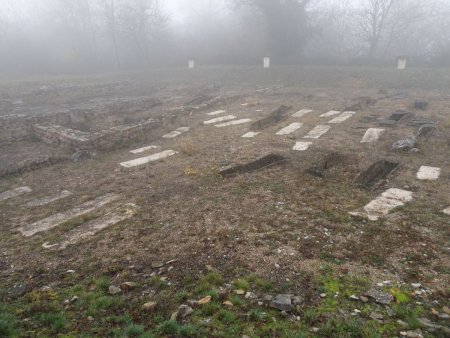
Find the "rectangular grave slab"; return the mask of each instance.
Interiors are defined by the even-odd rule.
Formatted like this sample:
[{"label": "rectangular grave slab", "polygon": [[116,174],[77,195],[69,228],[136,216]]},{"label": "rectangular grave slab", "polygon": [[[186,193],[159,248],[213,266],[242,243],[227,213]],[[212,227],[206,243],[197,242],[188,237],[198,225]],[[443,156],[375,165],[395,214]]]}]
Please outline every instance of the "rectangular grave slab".
[{"label": "rectangular grave slab", "polygon": [[416,176],[420,180],[436,180],[439,178],[441,173],[441,169],[436,167],[422,166],[421,166]]},{"label": "rectangular grave slab", "polygon": [[369,128],[366,132],[361,141],[361,143],[372,143],[376,142],[385,131],[385,129],[381,128]]},{"label": "rectangular grave slab", "polygon": [[286,162],[286,158],[280,155],[276,154],[270,154],[256,160],[243,165],[239,165],[229,168],[220,171],[220,175],[224,177],[228,177],[233,176],[238,174],[242,174],[251,172],[266,168],[272,166]]},{"label": "rectangular grave slab", "polygon": [[[74,228],[64,235],[63,240],[59,246],[60,249],[64,249],[71,245],[84,241],[93,236],[99,232],[107,228],[117,224],[131,218],[135,215],[137,210],[137,206],[133,204],[128,204],[124,206],[99,218],[89,221],[79,226]],[[53,244],[47,247],[55,247]]]},{"label": "rectangular grave slab", "polygon": [[332,110],[330,111],[320,115],[320,117],[330,117],[341,114],[341,111],[338,111]]},{"label": "rectangular grave slab", "polygon": [[143,165],[152,162],[158,161],[172,156],[176,154],[178,154],[178,152],[173,150],[167,150],[162,152],[150,155],[150,156],[140,158],[125,162],[120,163],[121,167],[129,168]]},{"label": "rectangular grave slab", "polygon": [[6,191],[0,194],[0,202],[3,201],[13,198],[17,197],[26,193],[31,193],[32,191],[31,187],[25,186],[24,187],[20,187],[9,191]]},{"label": "rectangular grave slab", "polygon": [[342,114],[328,122],[329,123],[334,124],[338,124],[343,122],[347,120],[352,117],[352,116],[356,114],[355,112],[347,111],[345,112],[342,113]]},{"label": "rectangular grave slab", "polygon": [[360,174],[357,180],[358,184],[366,188],[370,189],[374,187],[383,180],[387,179],[394,171],[398,169],[399,163],[389,161],[385,160],[380,160],[371,165],[367,170]]},{"label": "rectangular grave slab", "polygon": [[351,212],[350,215],[361,216],[366,216],[369,220],[374,221],[378,220],[379,218],[387,215],[393,210],[398,207],[403,206],[414,198],[412,192],[400,189],[391,188],[365,206],[362,212]]},{"label": "rectangular grave slab", "polygon": [[27,207],[34,207],[47,205],[56,201],[63,199],[72,195],[71,191],[64,190],[52,196],[47,197],[40,199],[27,203]]},{"label": "rectangular grave slab", "polygon": [[331,129],[331,126],[325,125],[318,125],[307,134],[304,138],[309,139],[318,139],[326,133]]},{"label": "rectangular grave slab", "polygon": [[242,135],[242,138],[253,138],[261,133],[259,132],[254,132],[250,131],[250,132],[245,133],[247,134]]},{"label": "rectangular grave slab", "polygon": [[300,118],[305,116],[305,115],[309,114],[313,112],[313,110],[307,109],[303,109],[299,111],[292,115],[292,117]]},{"label": "rectangular grave slab", "polygon": [[209,116],[213,116],[223,114],[227,112],[224,110],[216,110],[218,111],[214,111],[206,114]]},{"label": "rectangular grave slab", "polygon": [[176,130],[164,135],[163,138],[173,138],[177,137],[186,132],[190,130],[190,128],[188,127],[181,127]]},{"label": "rectangular grave slab", "polygon": [[397,124],[397,123],[409,118],[415,115],[410,112],[402,111],[398,111],[393,113],[388,117],[388,118],[381,122],[382,124],[386,125],[390,125],[392,126]]},{"label": "rectangular grave slab", "polygon": [[305,151],[314,143],[310,142],[296,142],[295,147],[294,145],[293,150],[298,151]]},{"label": "rectangular grave slab", "polygon": [[232,115],[226,115],[228,116],[224,116],[216,118],[206,121],[203,122],[205,125],[214,124],[221,122],[223,122],[236,119],[236,116]]},{"label": "rectangular grave slab", "polygon": [[159,146],[151,145],[149,146],[148,146],[133,150],[130,151],[130,153],[136,154],[145,152],[151,150],[157,149],[161,148]]},{"label": "rectangular grave slab", "polygon": [[220,128],[225,127],[242,124],[251,122],[252,120],[248,118],[245,119],[235,120],[215,125],[215,127]]},{"label": "rectangular grave slab", "polygon": [[83,215],[87,214],[108,204],[118,199],[119,197],[118,195],[110,193],[102,196],[94,200],[89,201],[82,204],[74,208],[64,212],[58,213],[54,215],[44,219],[20,228],[18,230],[26,237],[30,237],[38,233],[52,229],[70,220]]},{"label": "rectangular grave slab", "polygon": [[276,135],[277,135],[281,136],[290,134],[299,129],[303,126],[303,123],[299,123],[295,122],[296,123],[292,123],[286,127],[277,132]]},{"label": "rectangular grave slab", "polygon": [[288,112],[293,108],[291,107],[285,106],[283,105],[274,111],[267,117],[257,121],[252,124],[251,129],[253,130],[260,131],[272,126],[273,126],[286,119],[287,117],[287,112]]}]

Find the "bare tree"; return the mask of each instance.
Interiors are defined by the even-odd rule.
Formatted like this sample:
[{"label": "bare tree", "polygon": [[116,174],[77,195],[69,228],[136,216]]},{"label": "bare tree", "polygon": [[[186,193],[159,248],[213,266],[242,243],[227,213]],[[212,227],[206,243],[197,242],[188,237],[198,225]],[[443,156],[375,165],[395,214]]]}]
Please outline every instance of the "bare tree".
[{"label": "bare tree", "polygon": [[113,48],[116,67],[120,68],[120,62],[118,42],[118,32],[117,17],[116,4],[116,0],[101,0],[100,4],[103,11],[105,22],[106,20],[106,30],[109,37],[111,41]]}]

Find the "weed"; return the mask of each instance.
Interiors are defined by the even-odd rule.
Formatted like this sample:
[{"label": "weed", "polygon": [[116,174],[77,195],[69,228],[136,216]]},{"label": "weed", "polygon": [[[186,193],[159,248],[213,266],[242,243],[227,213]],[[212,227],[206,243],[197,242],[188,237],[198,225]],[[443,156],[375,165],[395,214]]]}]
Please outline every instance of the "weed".
[{"label": "weed", "polygon": [[217,318],[223,323],[227,325],[231,323],[236,320],[236,315],[232,312],[225,309],[221,309],[217,314]]},{"label": "weed", "polygon": [[17,328],[17,324],[18,324],[17,320],[13,315],[6,313],[0,313],[0,337],[15,337],[19,336],[19,332]]},{"label": "weed", "polygon": [[175,335],[177,335],[180,330],[180,326],[176,321],[170,320],[169,321],[165,321],[161,323],[158,327],[158,331],[162,334]]}]

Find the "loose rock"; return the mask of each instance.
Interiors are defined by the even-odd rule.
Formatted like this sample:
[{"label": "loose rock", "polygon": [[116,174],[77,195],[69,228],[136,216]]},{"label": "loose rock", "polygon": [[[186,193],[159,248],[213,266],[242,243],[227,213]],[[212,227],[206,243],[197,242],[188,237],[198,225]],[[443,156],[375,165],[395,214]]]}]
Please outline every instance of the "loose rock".
[{"label": "loose rock", "polygon": [[151,311],[155,309],[157,305],[157,303],[155,302],[148,302],[144,304],[143,304],[141,308],[143,310],[147,311]]},{"label": "loose rock", "polygon": [[366,296],[373,298],[376,302],[382,304],[387,305],[394,301],[394,297],[390,294],[375,288],[371,288],[366,294]]},{"label": "loose rock", "polygon": [[398,141],[393,144],[392,149],[395,150],[404,151],[408,151],[416,147],[417,143],[417,139],[413,136],[411,136],[404,139]]},{"label": "loose rock", "polygon": [[120,293],[122,291],[121,288],[113,285],[112,285],[110,286],[109,287],[109,292],[112,296],[113,295]]},{"label": "loose rock", "polygon": [[282,294],[278,294],[272,301],[271,306],[279,310],[288,312],[291,311],[292,307],[291,297],[290,295]]}]

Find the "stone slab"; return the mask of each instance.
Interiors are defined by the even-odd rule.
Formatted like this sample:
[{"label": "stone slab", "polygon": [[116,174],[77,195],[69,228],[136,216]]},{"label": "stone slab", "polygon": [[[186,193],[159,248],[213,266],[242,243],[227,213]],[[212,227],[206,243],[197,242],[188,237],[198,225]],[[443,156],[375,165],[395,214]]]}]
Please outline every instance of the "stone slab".
[{"label": "stone slab", "polygon": [[47,205],[56,201],[63,199],[72,195],[71,191],[64,190],[54,195],[32,201],[26,204],[27,207],[34,207]]},{"label": "stone slab", "polygon": [[304,138],[311,139],[318,139],[326,133],[331,129],[331,126],[325,125],[318,125],[309,132]]},{"label": "stone slab", "polygon": [[328,112],[320,115],[320,117],[330,117],[335,116],[341,114],[341,111],[338,111],[332,110]]},{"label": "stone slab", "polygon": [[417,175],[416,175],[419,180],[436,180],[440,177],[441,171],[441,169],[437,167],[422,166],[417,173]]},{"label": "stone slab", "polygon": [[149,146],[148,146],[133,150],[130,151],[131,153],[136,154],[148,151],[149,150],[159,149],[160,148],[159,146],[151,145]]},{"label": "stone slab", "polygon": [[236,119],[236,116],[232,115],[227,115],[225,116],[219,117],[202,122],[206,125],[213,124],[215,124],[221,122],[223,122]]},{"label": "stone slab", "polygon": [[182,134],[190,130],[190,128],[188,127],[181,127],[176,130],[164,135],[163,138],[173,138],[177,137]]},{"label": "stone slab", "polygon": [[277,132],[276,135],[277,135],[281,136],[290,134],[299,129],[303,126],[303,123],[302,123],[294,122],[296,123],[292,123],[286,127]]},{"label": "stone slab", "polygon": [[342,114],[328,122],[329,123],[334,124],[338,124],[343,122],[347,120],[352,117],[352,116],[356,114],[355,112],[345,111],[347,112],[343,112]]},{"label": "stone slab", "polygon": [[314,143],[310,142],[297,142],[293,148],[293,150],[298,151],[305,151]]},{"label": "stone slab", "polygon": [[84,203],[76,207],[71,209],[64,212],[58,213],[54,215],[44,219],[20,228],[18,230],[26,237],[30,237],[38,233],[52,229],[70,220],[83,215],[87,214],[112,202],[118,199],[119,197],[117,194],[110,193]]},{"label": "stone slab", "polygon": [[376,142],[385,131],[385,129],[381,128],[369,128],[366,132],[364,136],[361,141],[361,143],[372,143]]},{"label": "stone slab", "polygon": [[303,109],[299,111],[292,115],[292,117],[300,118],[305,116],[305,115],[309,114],[313,112],[313,110],[307,109]]},{"label": "stone slab", "polygon": [[245,133],[247,134],[242,135],[242,138],[253,138],[261,133],[259,132],[254,132],[250,131],[250,132]]},{"label": "stone slab", "polygon": [[244,118],[246,119],[234,120],[229,122],[225,122],[220,124],[215,125],[215,127],[220,128],[229,126],[242,124],[251,122],[252,120],[248,118]]},{"label": "stone slab", "polygon": [[122,167],[129,168],[138,166],[163,159],[174,155],[178,153],[177,151],[171,150],[168,150],[148,156],[121,163],[120,164]]},{"label": "stone slab", "polygon": [[24,187],[20,187],[9,191],[6,191],[0,194],[0,202],[3,201],[13,198],[17,197],[26,193],[31,193],[32,191],[31,187],[25,186]]},{"label": "stone slab", "polygon": [[227,112],[224,110],[216,110],[218,111],[214,111],[206,114],[209,116],[213,116],[223,114]]}]

